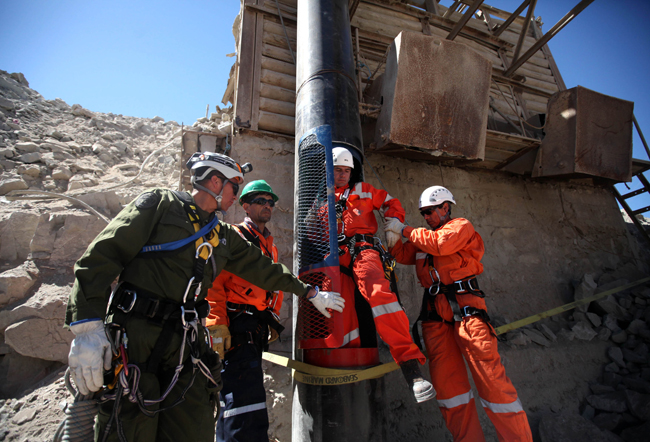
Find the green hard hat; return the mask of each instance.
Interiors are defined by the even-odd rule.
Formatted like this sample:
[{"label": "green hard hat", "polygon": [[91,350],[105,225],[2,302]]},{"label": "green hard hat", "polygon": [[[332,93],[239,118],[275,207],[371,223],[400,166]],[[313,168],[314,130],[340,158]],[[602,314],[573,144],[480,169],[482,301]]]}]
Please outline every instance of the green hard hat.
[{"label": "green hard hat", "polygon": [[245,186],[239,199],[240,206],[244,203],[247,195],[254,193],[266,193],[271,195],[275,203],[278,201],[278,196],[274,194],[274,193],[270,185],[264,180],[256,180],[249,183]]}]

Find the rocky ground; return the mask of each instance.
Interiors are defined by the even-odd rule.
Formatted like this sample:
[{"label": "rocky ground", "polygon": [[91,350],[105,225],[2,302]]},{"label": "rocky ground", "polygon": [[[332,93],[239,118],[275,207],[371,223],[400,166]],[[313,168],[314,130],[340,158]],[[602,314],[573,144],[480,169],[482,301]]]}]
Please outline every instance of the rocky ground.
[{"label": "rocky ground", "polygon": [[[150,186],[178,188],[180,176],[180,125],[158,117],[147,119],[92,112],[77,104],[70,106],[60,99],[47,100],[30,88],[23,74],[0,72],[0,308],[0,441],[50,441],[64,415],[63,408],[72,399],[63,381],[71,334],[61,328],[69,288],[73,280],[72,265],[110,218],[136,195]],[[588,386],[578,384],[574,390],[591,389],[580,403],[580,414],[551,413],[535,422],[533,432],[537,441],[645,441],[650,431],[650,285],[646,284],[611,295],[589,305],[521,328],[500,337],[504,362],[521,349],[534,349],[529,354],[560,351],[565,368],[531,364],[531,370],[549,371],[567,369],[567,383],[583,379],[570,371],[571,358],[604,347],[609,361],[597,369]],[[291,378],[287,369],[264,363],[271,426],[270,438],[284,442],[291,440]],[[581,299],[644,277],[635,268],[622,268],[596,277],[588,274],[575,284],[575,299]],[[201,118],[189,129],[227,135],[231,119],[229,110],[218,110],[208,118]],[[399,399],[390,402],[395,411],[387,424],[396,428],[395,433],[407,435],[399,421]],[[555,398],[552,384],[539,387],[539,397]],[[389,388],[404,388],[394,372],[387,377]],[[290,339],[274,350],[285,353],[290,350]],[[493,431],[488,430],[488,440],[496,440]]]}]

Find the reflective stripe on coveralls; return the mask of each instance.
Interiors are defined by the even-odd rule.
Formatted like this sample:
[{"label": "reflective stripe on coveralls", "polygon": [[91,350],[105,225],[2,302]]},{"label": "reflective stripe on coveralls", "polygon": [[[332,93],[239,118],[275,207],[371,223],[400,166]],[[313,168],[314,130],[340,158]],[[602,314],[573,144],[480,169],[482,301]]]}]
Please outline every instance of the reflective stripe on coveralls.
[{"label": "reflective stripe on coveralls", "polygon": [[[223,412],[223,418],[228,418],[230,417],[247,413],[263,409],[266,409],[266,402],[235,408]],[[226,404],[222,402],[222,408]]]},{"label": "reflective stripe on coveralls", "polygon": [[[529,424],[514,387],[506,374],[497,349],[497,341],[489,324],[475,316],[464,317],[460,322],[453,321],[453,313],[445,294],[439,293],[434,297],[435,309],[445,322],[427,321],[422,322],[422,331],[429,358],[429,369],[432,383],[437,392],[437,399],[445,422],[455,441],[485,441],[465,365],[466,360],[485,411],[495,427],[500,441],[532,441]],[[406,243],[399,242],[390,250],[397,261],[403,264],[415,264],[418,277],[423,288],[430,287],[433,283],[426,255],[433,255],[434,265],[443,284],[450,284],[458,280],[482,273],[483,267],[480,261],[484,252],[483,241],[470,222],[461,218],[456,218],[434,231],[422,228],[412,230]],[[470,294],[457,294],[456,298],[460,308],[468,306],[486,310],[485,299]]]},{"label": "reflective stripe on coveralls", "polygon": [[[422,364],[427,360],[414,343],[410,335],[408,318],[401,308],[395,308],[399,305],[396,295],[390,290],[390,281],[386,279],[380,255],[376,250],[369,248],[359,252],[352,264],[353,281],[346,275],[342,276],[342,295],[350,305],[354,305],[355,284],[372,309],[377,332],[382,340],[388,345],[395,362],[400,363],[416,358]],[[374,235],[378,228],[374,212],[383,208],[385,217],[395,217],[403,222],[405,213],[398,199],[393,198],[384,190],[380,190],[365,182],[355,183],[351,189],[347,186],[335,188],[336,202],[347,194],[346,206],[340,218],[345,226],[345,235],[348,237],[360,234],[365,235]],[[353,332],[358,329],[358,321],[353,307],[343,311],[345,333],[351,338],[348,347],[359,347],[360,339],[353,338]],[[339,258],[341,266],[350,267],[351,257],[349,247],[343,247],[345,253]],[[374,245],[366,242],[358,242],[357,246]]]}]

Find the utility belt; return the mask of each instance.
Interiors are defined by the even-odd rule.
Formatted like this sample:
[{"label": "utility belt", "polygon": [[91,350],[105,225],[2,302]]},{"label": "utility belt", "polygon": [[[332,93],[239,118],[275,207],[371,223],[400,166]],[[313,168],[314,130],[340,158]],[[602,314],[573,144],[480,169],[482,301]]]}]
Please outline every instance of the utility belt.
[{"label": "utility belt", "polygon": [[374,249],[379,253],[386,275],[387,279],[390,279],[389,273],[393,272],[396,264],[394,259],[390,253],[385,248],[378,237],[372,235],[362,234],[356,234],[349,237],[339,238],[339,256],[346,252],[341,248],[347,245],[351,258],[350,266],[351,268],[357,256],[363,251],[369,249]]},{"label": "utility belt", "polygon": [[[412,330],[414,341],[420,348],[420,336],[417,324],[421,321],[433,321],[446,323],[452,325],[456,322],[461,322],[466,318],[472,316],[477,316],[487,323],[493,331],[490,321],[490,318],[486,310],[470,306],[460,307],[457,300],[456,295],[472,294],[481,298],[485,297],[484,292],[480,290],[476,276],[457,281],[451,284],[443,284],[439,281],[424,290],[420,315],[413,325]],[[453,316],[453,321],[448,321],[441,317],[437,311],[435,305],[435,298],[438,293],[444,294],[452,310]]]},{"label": "utility belt", "polygon": [[[265,351],[268,351],[268,344],[269,328],[273,328],[279,335],[286,328],[279,323],[279,319],[271,309],[259,310],[254,306],[249,304],[238,304],[227,301],[226,306],[231,326],[231,347],[233,348],[247,344],[252,344]],[[250,323],[245,331],[237,333],[232,333],[232,330],[237,328],[236,323],[250,318],[254,319]]]},{"label": "utility belt", "polygon": [[[128,283],[120,283],[112,294],[109,303],[109,309],[111,309],[114,316],[114,322],[122,324],[130,317],[133,316],[143,318],[153,322],[161,324],[174,316],[181,320],[181,314],[187,316],[184,320],[191,320],[191,316],[190,312],[185,313],[182,303],[162,299],[156,294]],[[210,308],[209,304],[206,299],[196,303],[194,310],[199,319],[207,318]]]}]

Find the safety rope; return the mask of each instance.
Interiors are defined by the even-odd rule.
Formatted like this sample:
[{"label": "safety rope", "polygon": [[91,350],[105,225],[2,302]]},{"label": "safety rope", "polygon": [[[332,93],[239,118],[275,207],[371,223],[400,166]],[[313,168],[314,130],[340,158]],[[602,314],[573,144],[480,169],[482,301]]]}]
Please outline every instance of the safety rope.
[{"label": "safety rope", "polygon": [[594,301],[621,291],[626,290],[644,283],[650,281],[650,277],[647,277],[622,286],[617,287],[577,301],[572,302],[550,310],[501,326],[495,329],[497,335],[502,334],[533,323],[545,318],[570,310],[579,306],[588,304]]},{"label": "safety rope", "polygon": [[93,399],[94,393],[87,395],[80,394],[72,384],[70,377],[70,370],[68,367],[64,377],[65,385],[74,398],[74,403],[66,403],[65,413],[65,417],[58,427],[53,438],[53,442],[85,442],[93,440],[94,430],[94,421],[98,411],[98,404],[97,400]]},{"label": "safety rope", "polygon": [[[268,361],[291,369],[293,378],[304,384],[329,386],[342,385],[380,377],[399,368],[398,363],[392,362],[360,370],[351,370],[335,369],[315,366],[272,353],[264,352],[262,358]],[[617,287],[577,301],[504,325],[495,329],[497,336],[554,315],[567,311],[621,291],[626,290],[650,281],[650,276],[628,284]]]}]

